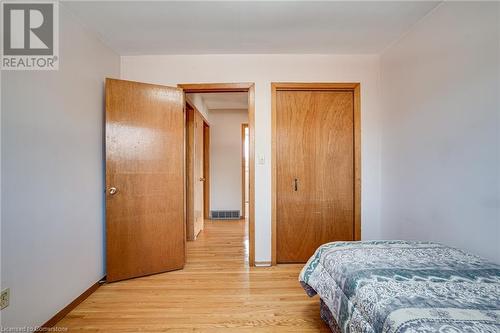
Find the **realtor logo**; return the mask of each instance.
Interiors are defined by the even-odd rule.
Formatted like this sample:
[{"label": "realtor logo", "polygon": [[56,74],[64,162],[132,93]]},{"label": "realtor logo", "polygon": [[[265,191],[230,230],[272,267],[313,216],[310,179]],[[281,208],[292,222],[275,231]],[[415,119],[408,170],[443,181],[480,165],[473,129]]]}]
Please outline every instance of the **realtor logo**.
[{"label": "realtor logo", "polygon": [[3,70],[58,70],[58,3],[55,1],[49,2],[45,1],[41,2],[13,2],[7,1],[2,3],[2,38],[3,36],[1,59],[1,64],[0,68]]}]

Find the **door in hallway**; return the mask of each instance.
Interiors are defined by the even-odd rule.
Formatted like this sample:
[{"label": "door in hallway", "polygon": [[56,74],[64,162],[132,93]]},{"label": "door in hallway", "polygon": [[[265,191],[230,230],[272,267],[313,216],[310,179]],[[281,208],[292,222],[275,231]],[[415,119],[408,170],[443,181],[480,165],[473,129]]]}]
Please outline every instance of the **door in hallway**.
[{"label": "door in hallway", "polygon": [[321,244],[333,241],[353,240],[354,234],[354,136],[353,91],[292,90],[278,90],[276,94],[276,207],[276,256],[278,263],[305,262]]},{"label": "door in hallway", "polygon": [[186,104],[187,124],[187,214],[187,240],[195,240],[197,236],[204,226],[204,185],[206,177],[204,174],[204,119],[198,111],[188,104]]},{"label": "door in hallway", "polygon": [[107,278],[109,282],[182,268],[185,261],[184,186],[184,95],[181,89],[121,80],[106,79],[106,232]]}]

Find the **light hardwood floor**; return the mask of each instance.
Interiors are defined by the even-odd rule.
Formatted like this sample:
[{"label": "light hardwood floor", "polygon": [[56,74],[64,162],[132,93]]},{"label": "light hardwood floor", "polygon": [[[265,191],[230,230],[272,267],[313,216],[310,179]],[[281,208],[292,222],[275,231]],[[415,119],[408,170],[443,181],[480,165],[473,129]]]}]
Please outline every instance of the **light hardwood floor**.
[{"label": "light hardwood floor", "polygon": [[249,268],[247,263],[248,245],[245,220],[238,221],[206,221],[205,228],[196,241],[187,243],[187,263],[183,270],[103,285],[55,326],[67,327],[69,332],[191,332],[195,331],[210,332],[330,332],[319,316],[319,301],[317,297],[307,298],[298,281],[298,275],[302,265],[281,265],[265,268]]}]

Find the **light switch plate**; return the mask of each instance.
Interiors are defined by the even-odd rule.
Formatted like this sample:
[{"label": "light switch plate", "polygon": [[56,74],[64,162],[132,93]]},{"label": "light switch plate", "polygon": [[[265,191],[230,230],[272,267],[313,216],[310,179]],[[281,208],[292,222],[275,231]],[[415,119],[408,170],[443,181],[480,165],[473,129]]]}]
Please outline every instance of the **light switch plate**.
[{"label": "light switch plate", "polygon": [[265,163],[265,159],[264,155],[260,154],[258,156],[258,164],[260,165],[264,165]]}]

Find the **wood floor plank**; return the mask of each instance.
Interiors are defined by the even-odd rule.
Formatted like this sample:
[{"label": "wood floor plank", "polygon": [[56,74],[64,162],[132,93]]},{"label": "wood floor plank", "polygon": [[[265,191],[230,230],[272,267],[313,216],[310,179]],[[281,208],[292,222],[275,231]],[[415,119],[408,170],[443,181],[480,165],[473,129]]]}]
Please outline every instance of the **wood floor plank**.
[{"label": "wood floor plank", "polygon": [[245,220],[231,221],[207,221],[205,223],[205,228],[196,241],[187,243],[187,263],[183,270],[160,274],[104,285],[60,321],[56,326],[67,328],[69,332],[205,332],[209,333],[256,332],[260,333],[289,332],[330,332],[319,316],[319,299],[307,297],[298,282],[298,275],[302,265],[280,265],[273,267],[248,268],[248,238]]}]

